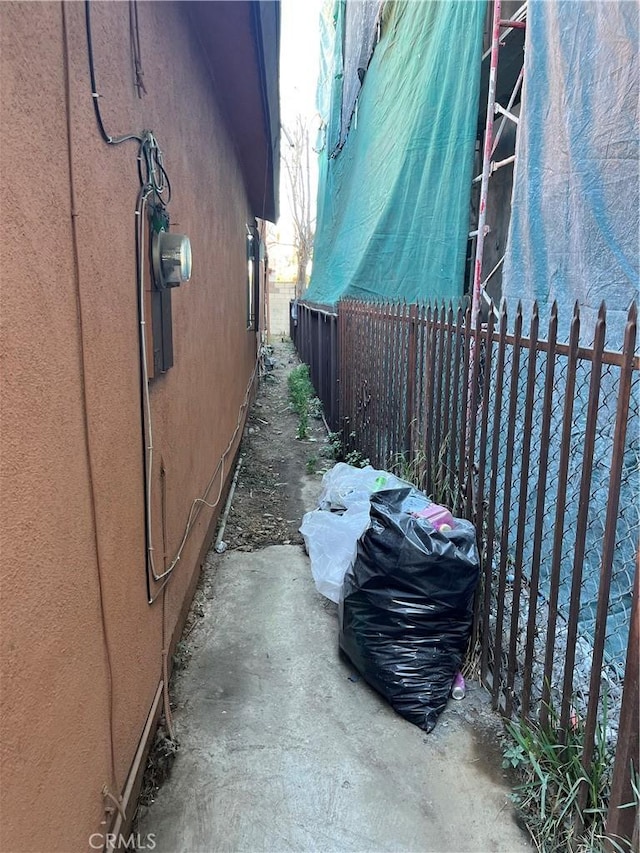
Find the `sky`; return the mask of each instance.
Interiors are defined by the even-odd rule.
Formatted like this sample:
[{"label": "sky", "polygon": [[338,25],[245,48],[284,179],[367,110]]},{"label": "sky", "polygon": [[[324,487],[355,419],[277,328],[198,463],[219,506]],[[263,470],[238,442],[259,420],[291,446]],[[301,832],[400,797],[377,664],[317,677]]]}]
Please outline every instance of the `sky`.
[{"label": "sky", "polygon": [[281,60],[280,83],[281,107],[283,123],[290,123],[298,113],[310,118],[316,113],[316,90],[319,62],[320,35],[319,30],[319,18],[322,0],[281,0]]},{"label": "sky", "polygon": [[[313,119],[317,115],[316,94],[320,55],[320,34],[319,23],[320,13],[324,0],[281,0],[280,90],[281,122],[285,127],[292,127],[299,114],[314,128],[311,133],[311,145],[315,144],[317,123]],[[270,249],[270,258],[279,269],[282,273],[292,260],[292,245],[293,238],[286,170],[282,162],[280,173],[280,218],[273,232],[281,246],[281,251]],[[315,183],[317,179],[316,154],[311,150],[311,169],[312,197],[315,202]],[[285,152],[288,142],[284,133],[281,137],[281,151]]]}]

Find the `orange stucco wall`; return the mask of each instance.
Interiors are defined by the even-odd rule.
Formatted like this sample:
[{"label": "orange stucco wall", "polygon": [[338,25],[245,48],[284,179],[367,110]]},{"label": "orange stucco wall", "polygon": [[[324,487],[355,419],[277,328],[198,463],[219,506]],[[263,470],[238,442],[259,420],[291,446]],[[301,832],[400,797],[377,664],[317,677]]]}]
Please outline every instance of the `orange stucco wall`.
[{"label": "orange stucco wall", "polygon": [[[0,849],[4,851],[81,851],[104,817],[101,787],[111,784],[109,707],[112,702],[117,788],[123,789],[161,674],[162,602],[146,604],[141,429],[133,214],[138,186],[135,143],[108,147],[99,136],[91,104],[83,3],[67,4],[70,131],[68,135],[61,3],[2,3],[0,154],[3,245],[0,348],[1,398],[0,550],[2,565],[1,680],[2,760]],[[192,281],[173,291],[174,367],[151,383],[155,463],[153,475],[154,545],[159,568],[172,557],[181,539],[192,500],[203,491],[233,431],[255,359],[256,335],[246,330],[245,225],[250,216],[237,152],[222,118],[200,44],[180,3],[138,3],[146,97],[138,99],[133,82],[128,3],[93,3],[94,54],[103,115],[109,134],[152,129],[161,145],[174,192],[169,210],[175,230],[191,236],[194,264]],[[198,556],[215,511],[203,509],[165,596],[166,636],[173,636],[198,567]],[[78,276],[75,271],[71,228],[69,143],[76,197]],[[101,573],[112,681],[111,692],[101,617],[98,567]],[[165,472],[166,497],[164,538],[160,500],[160,466]],[[84,310],[82,331],[78,319],[77,282]],[[95,525],[91,509],[90,464],[93,470]],[[81,370],[82,353],[86,367],[84,391]]]}]

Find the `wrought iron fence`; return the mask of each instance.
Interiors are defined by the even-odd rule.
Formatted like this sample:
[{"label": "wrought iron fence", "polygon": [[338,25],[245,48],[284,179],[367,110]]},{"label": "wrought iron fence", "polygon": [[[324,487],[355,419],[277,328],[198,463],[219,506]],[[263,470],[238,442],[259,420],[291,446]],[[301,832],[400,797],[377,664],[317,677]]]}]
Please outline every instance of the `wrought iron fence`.
[{"label": "wrought iron fence", "polygon": [[[606,312],[602,307],[589,346],[582,345],[579,312],[574,311],[568,343],[558,342],[558,315],[553,308],[544,336],[536,309],[526,330],[520,308],[510,327],[506,309],[489,311],[487,322],[473,331],[468,307],[341,302],[337,314],[300,304],[296,340],[300,356],[309,364],[317,392],[331,413],[332,428],[341,427],[346,451],[355,449],[381,467],[392,468],[413,480],[437,501],[446,504],[475,523],[482,557],[482,579],[477,598],[474,633],[480,677],[491,692],[494,705],[507,717],[546,719],[550,708],[556,709],[562,730],[579,723],[585,730],[583,766],[591,762],[597,727],[604,725],[612,750],[618,740],[614,778],[619,790],[637,751],[637,740],[617,736],[631,729],[638,713],[638,665],[627,662],[634,653],[631,626],[640,617],[633,588],[638,556],[638,495],[640,364],[635,354],[636,307],[630,309],[621,352],[605,350]],[[612,804],[611,832],[633,820],[633,810],[620,811]]]},{"label": "wrought iron fence", "polygon": [[339,431],[338,364],[338,330],[336,314],[319,307],[297,302],[291,302],[291,312],[290,335],[302,360],[309,365],[311,379],[317,394],[322,403],[326,420],[331,430]]}]

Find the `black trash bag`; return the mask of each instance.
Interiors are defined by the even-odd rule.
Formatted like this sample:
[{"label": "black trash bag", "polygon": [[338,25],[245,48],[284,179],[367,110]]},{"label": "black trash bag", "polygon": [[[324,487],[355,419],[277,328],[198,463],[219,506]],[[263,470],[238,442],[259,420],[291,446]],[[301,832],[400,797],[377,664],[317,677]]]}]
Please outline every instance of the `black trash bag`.
[{"label": "black trash bag", "polygon": [[359,540],[356,561],[345,577],[339,607],[339,646],[370,685],[383,695],[398,713],[428,732],[434,728],[437,718],[445,708],[453,680],[461,665],[472,627],[474,593],[479,575],[479,560],[473,524],[457,518],[454,530],[438,532],[428,520],[410,515],[431,503],[413,487],[376,492],[371,499],[371,526]]}]

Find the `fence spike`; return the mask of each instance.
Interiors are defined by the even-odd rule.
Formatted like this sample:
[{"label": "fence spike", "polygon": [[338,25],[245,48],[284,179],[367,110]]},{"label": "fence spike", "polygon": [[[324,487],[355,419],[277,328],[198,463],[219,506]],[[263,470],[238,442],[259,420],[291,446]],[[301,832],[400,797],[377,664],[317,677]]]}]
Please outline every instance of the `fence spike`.
[{"label": "fence spike", "polygon": [[637,323],[637,314],[638,310],[636,301],[634,300],[631,304],[629,308],[628,315],[628,322]]}]

